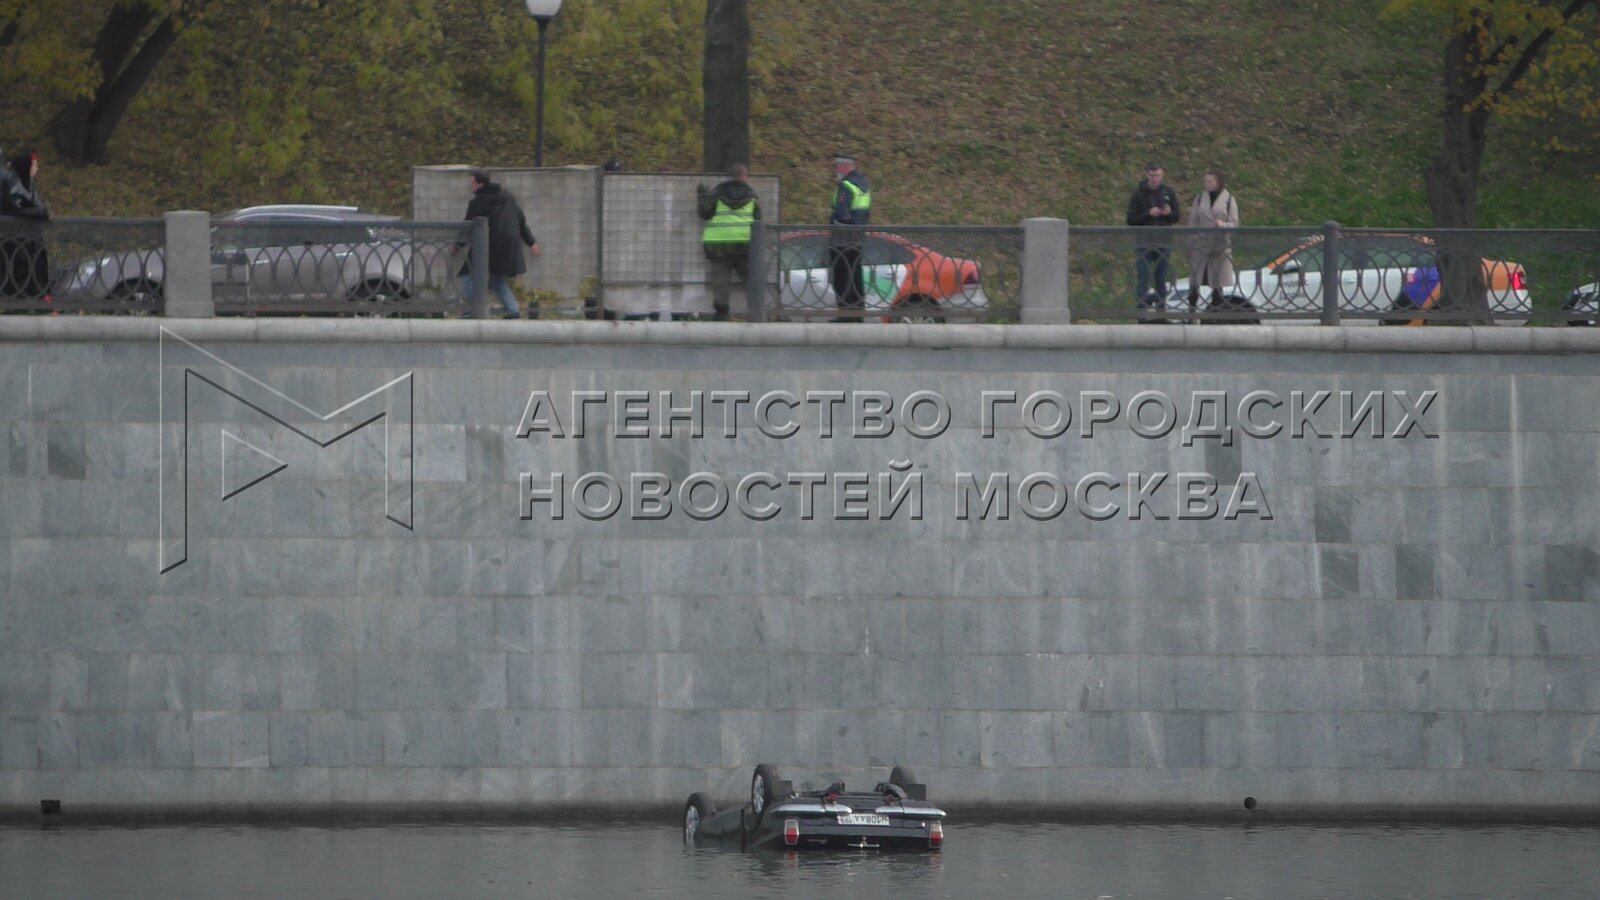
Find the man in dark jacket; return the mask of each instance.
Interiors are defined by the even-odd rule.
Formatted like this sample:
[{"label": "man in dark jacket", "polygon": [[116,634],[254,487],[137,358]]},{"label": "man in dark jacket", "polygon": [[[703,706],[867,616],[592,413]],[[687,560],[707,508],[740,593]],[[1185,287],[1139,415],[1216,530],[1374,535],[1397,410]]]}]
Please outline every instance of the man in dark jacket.
[{"label": "man in dark jacket", "polygon": [[[865,236],[861,233],[836,229],[830,240],[830,280],[841,316],[832,320],[836,322],[861,322],[864,308],[862,257]],[[830,215],[830,223],[835,225],[864,226],[869,224],[872,196],[868,179],[858,168],[855,158],[845,153],[835,153],[833,161],[837,186]]]},{"label": "man in dark jacket", "polygon": [[[0,241],[0,297],[17,300],[48,300],[52,275],[46,247],[40,236],[37,225],[30,226],[14,222],[6,226],[6,233]],[[10,219],[41,223],[51,218],[51,213],[40,197],[37,181],[39,166],[37,154],[24,151],[8,161],[8,170],[0,183],[0,214]]]},{"label": "man in dark jacket", "polygon": [[[528,271],[522,248],[533,255],[540,255],[541,251],[520,207],[510,193],[497,183],[492,182],[485,171],[475,168],[470,174],[470,187],[474,195],[468,206],[465,218],[469,221],[481,217],[487,220],[489,257],[487,267],[489,277],[488,288],[498,296],[505,310],[504,319],[522,318],[508,280]],[[470,299],[473,289],[469,267],[462,270],[465,294]],[[537,307],[529,310],[529,318],[537,318]]]},{"label": "man in dark jacket", "polygon": [[748,277],[748,259],[752,228],[761,218],[758,198],[748,183],[749,168],[741,163],[734,163],[729,170],[729,178],[710,190],[698,185],[698,215],[707,222],[703,236],[703,250],[707,261],[715,321],[729,321],[729,284],[735,277],[744,282]]},{"label": "man in dark jacket", "polygon": [[[1164,169],[1159,163],[1152,161],[1146,164],[1144,180],[1135,188],[1129,200],[1126,219],[1128,226],[1151,227],[1169,227],[1178,223],[1180,216],[1178,198],[1172,187],[1163,183]],[[1168,238],[1162,237],[1140,238],[1137,246],[1136,271],[1136,296],[1141,321],[1160,322],[1165,320],[1147,311],[1163,309],[1163,296],[1170,279]]]}]

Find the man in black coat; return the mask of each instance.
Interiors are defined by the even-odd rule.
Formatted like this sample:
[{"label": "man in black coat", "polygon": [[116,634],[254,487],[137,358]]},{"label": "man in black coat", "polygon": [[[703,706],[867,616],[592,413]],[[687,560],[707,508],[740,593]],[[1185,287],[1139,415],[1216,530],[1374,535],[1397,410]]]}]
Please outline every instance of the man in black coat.
[{"label": "man in black coat", "polygon": [[[500,185],[491,181],[487,173],[479,168],[470,172],[470,187],[474,195],[468,206],[465,218],[469,221],[481,217],[488,221],[488,289],[498,296],[505,310],[504,319],[522,318],[508,280],[528,271],[523,248],[533,255],[540,255],[541,250],[522,210],[510,193]],[[462,270],[465,294],[470,299],[473,289],[469,267]],[[529,318],[537,318],[537,307],[529,309]]]},{"label": "man in black coat", "polygon": [[[1152,161],[1145,166],[1145,178],[1134,190],[1129,199],[1126,220],[1128,226],[1151,227],[1169,227],[1177,224],[1180,218],[1178,198],[1172,187],[1163,182],[1164,170],[1159,163]],[[1136,300],[1141,312],[1140,321],[1160,322],[1165,320],[1146,311],[1164,308],[1163,294],[1170,279],[1168,238],[1163,237],[1141,238],[1138,242],[1136,262]]]}]

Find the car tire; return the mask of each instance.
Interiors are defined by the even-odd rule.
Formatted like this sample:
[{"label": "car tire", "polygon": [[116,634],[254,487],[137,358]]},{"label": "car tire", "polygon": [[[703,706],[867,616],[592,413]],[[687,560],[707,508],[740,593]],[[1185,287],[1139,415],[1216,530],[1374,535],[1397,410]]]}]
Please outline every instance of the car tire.
[{"label": "car tire", "polygon": [[121,304],[112,314],[121,315],[160,315],[164,304],[164,293],[161,285],[153,282],[145,281],[132,281],[117,285],[107,296],[107,302]]},{"label": "car tire", "polygon": [[394,315],[400,312],[399,305],[405,303],[410,299],[409,294],[402,286],[385,279],[371,279],[352,289],[346,296],[347,302],[354,304],[371,304],[371,308],[355,310],[352,314],[358,317],[382,317]]},{"label": "car tire", "polygon": [[706,793],[697,792],[690,795],[685,805],[682,822],[684,843],[693,846],[696,842],[700,827],[717,813],[714,801]]},{"label": "car tire", "polygon": [[756,766],[752,775],[749,800],[749,805],[754,815],[755,824],[759,825],[762,815],[775,799],[775,787],[780,779],[777,767],[771,764],[762,763]]},{"label": "car tire", "polygon": [[[1578,315],[1588,312],[1590,308],[1600,309],[1600,295],[1591,294],[1585,295],[1580,294],[1575,291],[1563,304],[1562,311],[1569,316]],[[1581,318],[1566,318],[1563,324],[1572,327],[1595,327],[1600,321]]]},{"label": "car tire", "polygon": [[911,766],[897,765],[892,768],[889,778],[889,783],[902,787],[909,785],[921,783]]},{"label": "car tire", "polygon": [[945,324],[945,317],[934,314],[938,308],[936,300],[924,295],[913,295],[905,300],[899,307],[902,312],[899,318],[900,322],[906,324]]}]

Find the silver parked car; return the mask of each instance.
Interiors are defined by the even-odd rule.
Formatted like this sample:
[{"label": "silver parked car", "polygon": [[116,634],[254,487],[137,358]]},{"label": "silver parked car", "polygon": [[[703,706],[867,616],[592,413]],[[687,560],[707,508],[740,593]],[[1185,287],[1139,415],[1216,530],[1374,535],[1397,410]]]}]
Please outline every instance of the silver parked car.
[{"label": "silver parked car", "polygon": [[[239,209],[214,217],[211,232],[211,280],[218,313],[290,313],[381,314],[405,311],[404,305],[423,298],[453,303],[461,298],[454,274],[463,259],[455,253],[465,241],[466,224],[448,233],[436,227],[427,232],[396,217],[368,213],[354,207],[314,205],[271,205]],[[63,274],[54,294],[69,303],[75,300],[124,304],[129,313],[159,310],[164,293],[164,251],[155,249],[126,252],[88,261]]]}]

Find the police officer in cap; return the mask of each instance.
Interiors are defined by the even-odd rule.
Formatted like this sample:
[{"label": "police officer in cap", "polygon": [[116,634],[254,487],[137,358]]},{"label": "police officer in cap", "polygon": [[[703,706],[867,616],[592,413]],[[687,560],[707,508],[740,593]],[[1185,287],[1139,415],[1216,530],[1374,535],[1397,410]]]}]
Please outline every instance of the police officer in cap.
[{"label": "police officer in cap", "polygon": [[[860,322],[864,313],[862,258],[864,234],[842,229],[834,229],[829,248],[830,279],[840,314],[833,322]],[[834,175],[838,182],[830,215],[830,224],[846,226],[865,226],[869,224],[872,199],[868,178],[858,169],[856,159],[847,153],[835,152],[833,159]]]}]

